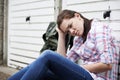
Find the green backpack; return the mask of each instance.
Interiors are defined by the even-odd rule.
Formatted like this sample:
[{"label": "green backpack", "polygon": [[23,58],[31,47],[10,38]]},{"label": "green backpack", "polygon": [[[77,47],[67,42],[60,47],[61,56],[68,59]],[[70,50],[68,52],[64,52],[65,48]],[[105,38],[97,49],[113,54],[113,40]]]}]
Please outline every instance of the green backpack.
[{"label": "green backpack", "polygon": [[[46,31],[43,35],[42,37],[45,43],[44,44],[41,50],[40,49],[40,53],[44,51],[45,50],[49,50],[47,49],[55,51],[57,50],[58,34],[58,32],[56,30],[56,22],[50,22],[50,23]],[[66,42],[65,46],[66,44],[66,48],[67,50],[69,46],[71,48],[73,44],[73,39],[74,37],[67,34],[66,37]]]}]

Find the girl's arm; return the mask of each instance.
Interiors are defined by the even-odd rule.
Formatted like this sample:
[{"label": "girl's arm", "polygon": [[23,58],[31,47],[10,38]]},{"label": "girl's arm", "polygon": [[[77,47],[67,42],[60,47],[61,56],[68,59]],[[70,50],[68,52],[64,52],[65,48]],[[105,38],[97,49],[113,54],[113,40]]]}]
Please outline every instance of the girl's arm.
[{"label": "girl's arm", "polygon": [[111,64],[107,64],[100,62],[99,63],[91,64],[83,65],[82,67],[93,73],[99,73],[107,71],[112,69],[112,65]]},{"label": "girl's arm", "polygon": [[57,30],[59,37],[58,35],[58,40],[57,53],[58,53],[66,57],[66,53],[65,42],[65,33],[64,33],[58,28],[55,29]]},{"label": "girl's arm", "polygon": [[96,47],[96,51],[99,53],[100,57],[100,62],[99,62],[92,64],[84,65],[83,67],[90,71],[90,72],[97,73],[104,72],[112,69],[112,64],[114,60],[113,59],[113,53],[114,53],[112,49],[112,43],[110,42],[112,42],[111,38],[112,40],[111,35],[111,29],[107,26],[103,24],[99,25],[101,24],[99,22],[98,25],[96,23],[95,33],[94,34]]}]

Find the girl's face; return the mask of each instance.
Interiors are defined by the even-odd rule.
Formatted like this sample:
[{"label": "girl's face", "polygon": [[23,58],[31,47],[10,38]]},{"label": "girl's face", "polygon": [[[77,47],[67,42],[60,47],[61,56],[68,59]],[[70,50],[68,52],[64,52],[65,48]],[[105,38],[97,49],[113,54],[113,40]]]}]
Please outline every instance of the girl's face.
[{"label": "girl's face", "polygon": [[73,18],[69,19],[63,19],[63,21],[60,27],[60,28],[64,33],[68,33],[72,35],[73,36],[82,36],[84,29],[84,21],[77,12],[76,14],[75,12],[75,16]]}]

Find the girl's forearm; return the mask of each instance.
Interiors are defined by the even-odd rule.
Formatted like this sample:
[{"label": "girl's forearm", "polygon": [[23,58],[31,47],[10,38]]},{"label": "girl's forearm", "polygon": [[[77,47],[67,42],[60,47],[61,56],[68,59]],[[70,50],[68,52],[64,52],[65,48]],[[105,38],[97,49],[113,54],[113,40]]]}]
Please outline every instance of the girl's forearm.
[{"label": "girl's forearm", "polygon": [[57,52],[58,53],[59,53],[64,56],[66,56],[65,41],[65,36],[63,35],[59,35],[58,41]]},{"label": "girl's forearm", "polygon": [[83,69],[84,68],[93,73],[99,73],[107,71],[112,69],[112,65],[111,64],[107,64],[103,63],[100,62],[100,63],[91,64],[83,65]]}]

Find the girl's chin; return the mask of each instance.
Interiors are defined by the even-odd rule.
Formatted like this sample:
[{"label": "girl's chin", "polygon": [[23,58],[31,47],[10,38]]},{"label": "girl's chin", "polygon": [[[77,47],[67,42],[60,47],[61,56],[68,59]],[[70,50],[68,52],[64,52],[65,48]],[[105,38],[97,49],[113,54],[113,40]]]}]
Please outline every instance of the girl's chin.
[{"label": "girl's chin", "polygon": [[81,34],[70,34],[73,36],[81,36]]},{"label": "girl's chin", "polygon": [[78,35],[71,35],[74,36],[82,36],[80,35],[76,34]]},{"label": "girl's chin", "polygon": [[81,36],[81,34],[76,34],[76,36]]}]

